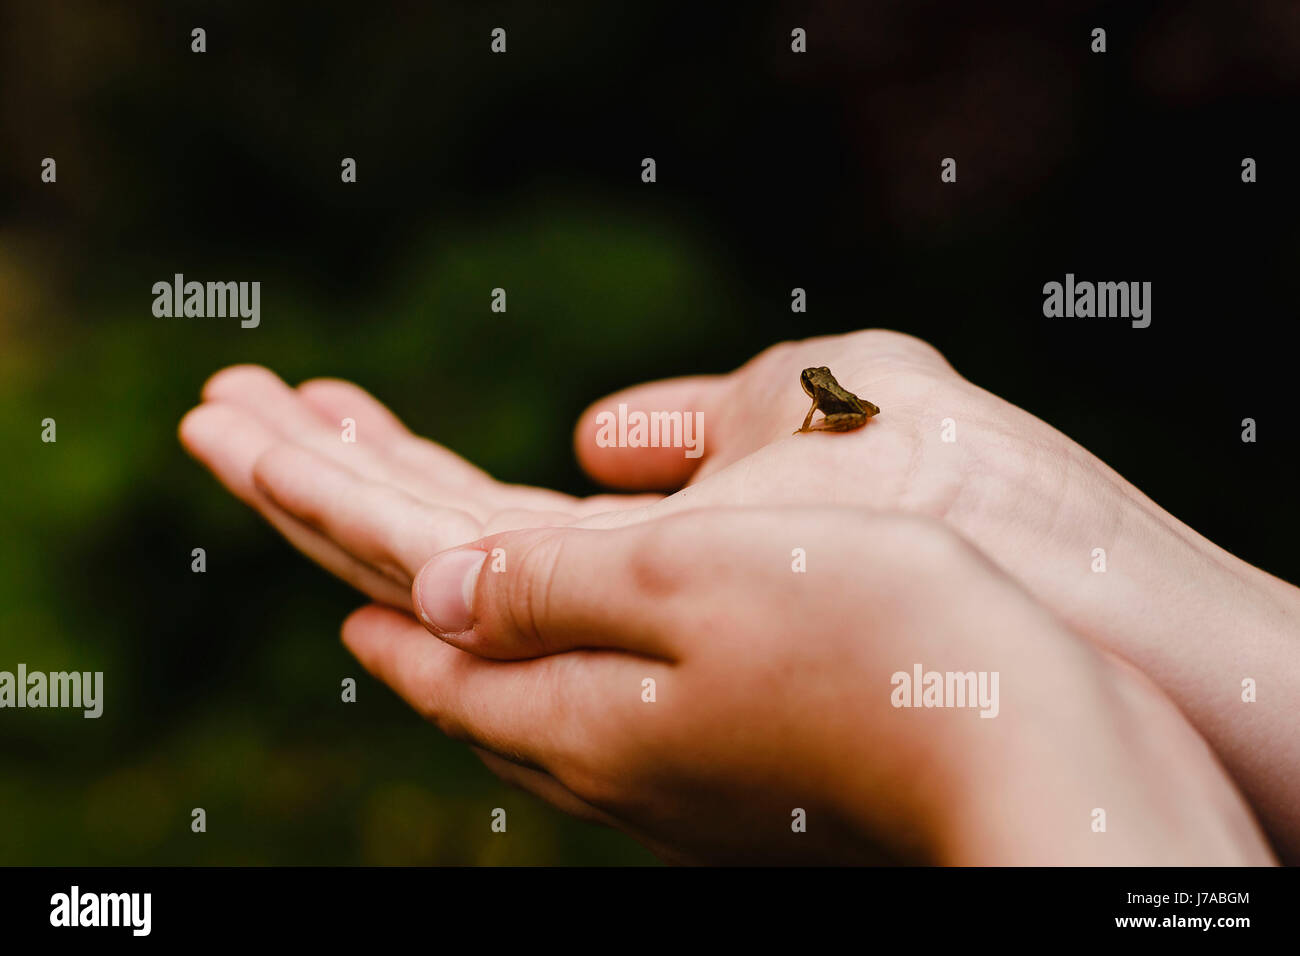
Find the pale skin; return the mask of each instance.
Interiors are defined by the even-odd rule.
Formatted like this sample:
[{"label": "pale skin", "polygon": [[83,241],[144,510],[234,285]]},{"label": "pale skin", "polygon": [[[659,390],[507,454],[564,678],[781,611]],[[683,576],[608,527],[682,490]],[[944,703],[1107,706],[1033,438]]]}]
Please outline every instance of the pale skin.
[{"label": "pale skin", "polygon": [[[322,380],[291,389],[265,370],[241,366],[218,374],[204,390],[204,403],[182,423],[182,440],[231,490],[260,511],[303,552],[384,604],[411,611],[410,583],[429,556],[496,531],[550,524],[614,528],[700,508],[808,504],[907,512],[928,517],[963,535],[1062,623],[1099,650],[1130,662],[1162,688],[1209,743],[1247,797],[1284,859],[1300,852],[1300,753],[1290,701],[1298,700],[1296,589],[1236,559],[1177,522],[1097,459],[1034,417],[965,381],[927,344],[895,333],[872,331],[777,346],[730,375],[658,382],[612,396],[583,415],[575,437],[579,458],[592,475],[617,489],[683,488],[673,495],[604,495],[581,500],[542,489],[500,484],[438,445],[414,437],[374,399],[349,384]],[[703,410],[708,428],[703,459],[685,459],[680,449],[596,448],[594,413],[624,400],[631,408]],[[788,435],[789,423],[805,413],[807,398],[796,384],[800,369],[828,365],[845,388],[878,403],[883,413],[855,433]],[[1269,694],[1249,706],[1240,702],[1240,678],[1266,676]],[[1089,556],[1098,545],[1108,550],[1113,570],[1092,575]],[[345,416],[358,421],[359,444],[340,443],[338,423]],[[957,422],[958,442],[939,441],[940,420]]]},{"label": "pale skin", "polygon": [[[1268,864],[1273,858],[1247,807],[1203,741],[1152,683],[1072,634],[955,534],[929,519],[830,508],[719,509],[673,515],[612,529],[557,527],[503,533],[435,558],[416,576],[416,599],[446,643],[407,615],[375,604],[348,619],[343,638],[362,663],[446,732],[480,747],[501,776],[567,810],[624,829],[670,861],[711,863],[900,861],[963,864]],[[916,660],[998,671],[1003,691],[996,717],[983,719],[973,710],[909,710],[891,704],[891,675]],[[809,555],[810,571],[793,572],[789,555],[795,542]],[[795,807],[816,823],[802,833],[790,828]],[[491,570],[489,554],[498,547],[508,558],[503,572]],[[1107,812],[1105,834],[1092,830],[1097,807]]]}]

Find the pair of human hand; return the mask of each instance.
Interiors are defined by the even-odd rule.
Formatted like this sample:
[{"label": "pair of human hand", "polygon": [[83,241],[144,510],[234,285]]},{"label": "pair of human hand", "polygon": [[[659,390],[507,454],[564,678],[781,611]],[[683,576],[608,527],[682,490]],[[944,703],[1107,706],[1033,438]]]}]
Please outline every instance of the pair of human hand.
[{"label": "pair of human hand", "polygon": [[[414,437],[374,399],[349,384],[322,380],[291,389],[265,370],[239,366],[216,375],[180,429],[186,446],[301,550],[381,603],[349,618],[343,638],[367,666],[448,731],[473,741],[495,771],[567,809],[622,826],[671,859],[803,859],[887,856],[958,861],[1233,862],[1268,859],[1268,851],[1229,781],[1167,694],[1210,742],[1284,851],[1296,845],[1295,747],[1281,698],[1233,714],[1239,680],[1254,667],[1294,691],[1293,591],[1198,539],[1094,458],[1040,421],[963,380],[929,345],[895,333],[874,331],[776,346],[731,375],[659,382],[607,398],[579,421],[577,455],[592,476],[618,489],[675,488],[676,494],[578,497],[499,483],[439,446]],[[890,706],[890,675],[918,663],[959,671],[999,671],[1006,693],[999,717]],[[687,459],[680,448],[597,448],[595,412],[625,403],[632,409],[701,411],[708,428],[703,458]],[[788,435],[805,409],[798,370],[820,364],[885,410],[867,428],[847,435]],[[1253,641],[1226,641],[1246,613],[1259,628]],[[1093,548],[1105,547],[1118,573],[1092,574]],[[1092,832],[1092,811],[1109,807],[1109,839]],[[357,422],[357,443],[339,441],[341,418]],[[809,812],[807,833],[791,832],[792,809]],[[477,571],[494,548],[505,570]],[[807,573],[791,570],[792,550],[806,554]],[[1196,589],[1188,599],[1174,586],[1194,575]]]}]

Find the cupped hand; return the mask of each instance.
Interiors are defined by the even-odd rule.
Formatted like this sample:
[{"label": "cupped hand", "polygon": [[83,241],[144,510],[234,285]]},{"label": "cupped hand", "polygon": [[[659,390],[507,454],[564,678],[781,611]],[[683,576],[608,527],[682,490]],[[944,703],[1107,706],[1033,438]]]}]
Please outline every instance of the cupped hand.
[{"label": "cupped hand", "polygon": [[[413,436],[374,399],[347,383],[322,381],[291,389],[265,370],[240,366],[218,374],[204,390],[205,402],[182,422],[182,439],[235,493],[258,509],[300,549],[377,600],[409,610],[409,582],[429,555],[495,530],[565,524],[610,528],[684,510],[733,505],[840,504],[876,510],[901,510],[941,520],[967,537],[1077,632],[1139,667],[1168,692],[1218,751],[1286,853],[1300,856],[1300,745],[1287,701],[1300,698],[1300,603],[1295,590],[1221,550],[1179,522],[1094,456],[1042,421],[965,380],[928,344],[898,333],[875,330],[778,345],[731,373],[654,382],[607,397],[583,414],[574,436],[578,457],[591,476],[620,490],[679,489],[674,494],[602,495],[584,499],[497,482],[442,447]],[[617,414],[620,403],[632,411],[700,413],[704,426],[701,457],[688,457],[683,447],[599,447],[597,414]],[[854,432],[789,434],[807,412],[808,400],[798,383],[800,369],[824,364],[847,389],[878,405],[882,413]],[[1244,709],[1241,681],[1268,674],[1271,692]],[[346,416],[357,421],[357,443],[342,443],[338,423]]]},{"label": "cupped hand", "polygon": [[[1270,855],[1245,806],[1202,741],[1149,681],[1078,639],[959,537],[931,520],[842,509],[706,509],[608,529],[557,527],[506,532],[437,556],[419,573],[414,587],[421,612],[440,640],[407,615],[373,604],[345,623],[343,639],[364,665],[447,733],[474,744],[498,774],[564,809],[624,829],[668,860],[696,862],[843,862],[881,859],[949,863],[1267,863]],[[903,707],[896,674],[926,671],[985,674],[982,699],[944,698],[947,707]],[[1106,832],[1095,832],[1098,808],[1105,812]]]},{"label": "cupped hand", "polygon": [[[1286,859],[1300,859],[1300,734],[1295,733],[1294,701],[1300,700],[1300,591],[1222,550],[1170,515],[1104,463],[1045,422],[964,379],[928,344],[898,333],[874,330],[777,345],[730,375],[651,383],[607,398],[589,409],[578,424],[576,446],[583,465],[596,479],[622,489],[686,485],[661,503],[589,520],[610,523],[714,504],[842,504],[932,516],[960,532],[1077,632],[1141,669],[1170,695],[1217,751],[1258,811]],[[599,447],[596,416],[621,404],[630,412],[689,408],[701,412],[706,426],[703,457],[691,460],[674,448]],[[882,409],[863,428],[849,433],[789,435],[807,411],[808,400],[797,384],[800,369],[827,365],[843,386]],[[881,554],[863,570],[869,574],[890,557]],[[1254,691],[1266,682],[1268,698]]]}]

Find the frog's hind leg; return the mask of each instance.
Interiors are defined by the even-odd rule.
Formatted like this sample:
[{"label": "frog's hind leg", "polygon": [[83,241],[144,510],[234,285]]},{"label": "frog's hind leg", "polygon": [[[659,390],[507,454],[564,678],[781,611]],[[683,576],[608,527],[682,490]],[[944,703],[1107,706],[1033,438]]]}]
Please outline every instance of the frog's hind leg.
[{"label": "frog's hind leg", "polygon": [[846,431],[855,429],[864,425],[869,417],[864,414],[856,413],[838,413],[826,416],[806,430],[813,431],[821,430],[836,431]]}]

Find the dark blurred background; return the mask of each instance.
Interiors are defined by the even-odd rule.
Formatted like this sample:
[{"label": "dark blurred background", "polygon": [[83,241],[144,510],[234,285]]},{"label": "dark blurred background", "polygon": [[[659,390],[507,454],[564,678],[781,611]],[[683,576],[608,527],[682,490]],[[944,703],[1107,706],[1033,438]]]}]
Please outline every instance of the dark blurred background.
[{"label": "dark blurred background", "polygon": [[[363,673],[338,642],[338,623],[362,600],[299,557],[181,452],[174,429],[209,373],[231,362],[261,362],[289,379],[338,375],[369,388],[412,425],[505,479],[590,491],[571,459],[570,427],[581,408],[609,390],[650,377],[728,370],[777,340],[883,325],[931,339],[963,374],[1064,430],[1210,539],[1272,572],[1297,582],[1292,326],[1296,319],[1296,154],[1289,141],[1300,106],[1300,7],[1290,0],[1091,3],[752,3],[741,12],[691,3],[227,3],[73,1],[0,5],[0,670],[104,670],[105,716],[94,722],[73,711],[0,710],[0,863],[597,863],[650,861],[630,840],[565,818],[501,784]],[[1069,272],[1083,279],[1153,281],[1153,323],[1043,318],[1042,285]],[[244,331],[234,319],[154,318],[151,285],[179,271],[196,280],[261,280],[262,326]],[[491,807],[509,809],[510,837],[488,832]],[[341,705],[339,684],[358,677],[359,703]],[[207,809],[208,834],[190,833],[190,808]],[[1107,29],[1109,52],[1089,53],[1091,28]],[[939,182],[942,157],[958,159],[958,183]],[[340,183],[342,157],[358,159],[358,183]],[[792,287],[808,289],[808,313],[790,312]],[[489,32],[507,29],[508,54],[489,52]],[[207,549],[208,573],[190,573],[191,548]],[[1241,418],[1258,420],[1258,443],[1240,442]],[[809,53],[790,52],[792,28],[807,29]],[[508,289],[508,313],[488,310],[495,286]],[[39,181],[43,157],[57,159],[57,185]],[[57,419],[58,444],[40,443],[44,417]],[[1258,160],[1258,184],[1240,182],[1245,156]],[[189,52],[194,26],[207,29],[207,53]],[[658,183],[640,181],[644,156],[658,161]]]}]

